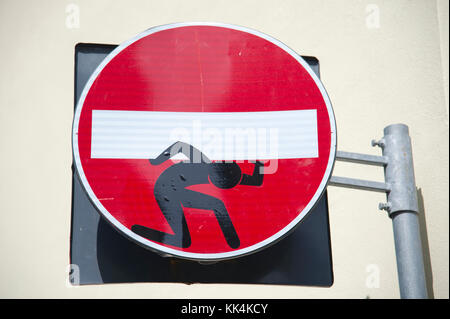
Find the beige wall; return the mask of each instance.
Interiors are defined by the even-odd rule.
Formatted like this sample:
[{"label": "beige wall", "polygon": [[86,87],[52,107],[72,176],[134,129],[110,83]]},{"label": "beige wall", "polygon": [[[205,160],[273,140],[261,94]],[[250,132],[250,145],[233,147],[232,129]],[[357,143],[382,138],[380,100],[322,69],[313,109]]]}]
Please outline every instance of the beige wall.
[{"label": "beige wall", "polygon": [[[1,1],[0,6],[0,138],[2,154],[0,160],[0,297],[54,297],[237,298],[399,298],[391,220],[376,208],[385,199],[383,194],[329,187],[329,200],[335,283],[332,288],[236,285],[128,284],[69,288],[66,284],[66,272],[69,261],[69,240],[71,201],[71,129],[73,110],[74,47],[77,42],[119,43],[152,26],[181,21],[214,21],[242,25],[262,31],[280,40],[302,55],[312,55],[320,58],[322,79],[332,101],[337,121],[339,150],[377,154],[380,150],[370,147],[371,138],[380,138],[385,125],[401,122],[409,125],[413,144],[417,186],[420,191],[421,206],[425,215],[423,230],[427,271],[435,298],[449,298],[449,256],[448,137],[448,0],[417,0],[287,1],[245,0],[135,1]],[[335,175],[383,180],[382,170],[337,163]],[[79,26],[67,17],[66,6],[72,2],[79,8]],[[379,269],[380,280],[378,289],[366,284],[375,269]]]}]

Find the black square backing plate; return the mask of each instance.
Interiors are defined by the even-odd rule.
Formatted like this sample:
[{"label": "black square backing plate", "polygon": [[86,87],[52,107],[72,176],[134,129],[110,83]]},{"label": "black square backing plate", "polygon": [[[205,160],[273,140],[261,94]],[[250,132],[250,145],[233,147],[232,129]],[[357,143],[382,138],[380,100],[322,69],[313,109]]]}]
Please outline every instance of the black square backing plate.
[{"label": "black square backing plate", "polygon": [[[210,264],[204,264],[172,257],[163,257],[138,245],[127,239],[102,218],[90,201],[82,187],[76,172],[73,172],[72,193],[72,216],[70,257],[72,268],[70,279],[73,284],[82,284],[152,282],[213,283],[269,284],[286,285],[332,286],[333,278],[327,197],[326,191],[313,210],[297,228],[279,242],[259,252],[246,256]],[[78,44],[75,48],[75,106],[87,81],[98,65],[117,46],[100,44]],[[303,57],[315,72],[319,75],[319,61],[313,57]]]}]

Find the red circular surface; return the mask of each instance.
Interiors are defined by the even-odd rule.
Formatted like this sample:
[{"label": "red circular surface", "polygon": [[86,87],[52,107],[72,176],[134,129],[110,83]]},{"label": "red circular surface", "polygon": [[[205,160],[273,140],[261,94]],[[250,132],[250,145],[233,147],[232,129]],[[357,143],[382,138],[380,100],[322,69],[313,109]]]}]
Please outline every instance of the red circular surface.
[{"label": "red circular surface", "polygon": [[[329,112],[325,101],[315,81],[301,64],[290,54],[270,41],[250,33],[218,26],[186,26],[162,30],[144,37],[127,46],[106,64],[92,84],[84,100],[78,123],[78,148],[81,168],[94,195],[111,215],[129,230],[134,223],[172,234],[171,229],[159,208],[153,195],[155,181],[167,166],[173,165],[174,161],[168,161],[158,166],[150,165],[147,159],[92,159],[90,155],[92,110],[164,111],[169,112],[236,112],[302,110],[317,110],[319,157],[306,159],[279,159],[277,173],[264,176],[264,184],[259,187],[237,186],[230,189],[220,189],[211,184],[193,186],[189,188],[221,199],[224,203],[240,239],[240,246],[238,250],[255,245],[282,230],[298,216],[312,199],[323,179],[328,166],[332,142]],[[212,211],[183,208],[192,239],[192,246],[183,249],[154,242],[157,246],[173,248],[178,251],[202,254],[207,253],[225,253],[234,250],[228,246]],[[253,163],[239,164],[243,173],[252,174]]]}]

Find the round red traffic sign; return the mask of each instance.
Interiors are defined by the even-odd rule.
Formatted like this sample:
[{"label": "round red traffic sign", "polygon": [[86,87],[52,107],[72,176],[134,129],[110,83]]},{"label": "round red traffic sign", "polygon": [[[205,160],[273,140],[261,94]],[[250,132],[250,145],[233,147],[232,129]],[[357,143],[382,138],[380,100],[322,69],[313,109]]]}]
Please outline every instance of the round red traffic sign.
[{"label": "round red traffic sign", "polygon": [[209,23],[179,23],[152,28],[119,46],[100,64],[87,83],[77,105],[73,127],[73,149],[75,166],[83,187],[102,216],[127,237],[144,246],[162,253],[197,260],[219,260],[248,254],[268,246],[281,238],[301,222],[321,196],[331,175],[336,153],[336,126],[330,101],[320,80],[301,57],[282,43],[260,32],[237,26]]}]

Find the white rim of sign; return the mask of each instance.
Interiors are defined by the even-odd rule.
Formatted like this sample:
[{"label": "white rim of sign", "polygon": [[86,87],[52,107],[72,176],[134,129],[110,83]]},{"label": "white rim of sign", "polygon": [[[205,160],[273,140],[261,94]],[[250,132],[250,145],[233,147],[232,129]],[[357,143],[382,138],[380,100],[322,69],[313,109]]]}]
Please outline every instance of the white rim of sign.
[{"label": "white rim of sign", "polygon": [[[232,258],[253,253],[269,246],[275,243],[295,228],[312,209],[318,201],[323,193],[331,176],[334,165],[336,153],[336,124],[331,102],[323,85],[314,72],[303,58],[281,42],[263,33],[245,27],[222,23],[203,22],[175,23],[154,27],[147,30],[121,44],[106,57],[96,69],[90,77],[83,90],[77,105],[74,117],[73,126],[72,143],[74,159],[78,175],[84,188],[88,194],[90,199],[103,216],[115,227],[130,238],[139,244],[156,252],[194,260],[220,260]],[[82,168],[78,147],[78,128],[80,116],[85,99],[94,81],[108,63],[119,53],[133,43],[147,36],[160,31],[187,26],[208,26],[221,27],[249,33],[262,38],[276,45],[287,52],[303,66],[315,82],[321,93],[327,108],[330,122],[331,136],[331,142],[330,153],[325,173],[319,186],[311,200],[299,214],[286,226],[275,234],[268,238],[251,246],[223,253],[195,253],[183,251],[164,246],[146,239],[136,234],[122,224],[114,217],[108,211],[101,203],[91,188]]]}]

